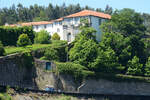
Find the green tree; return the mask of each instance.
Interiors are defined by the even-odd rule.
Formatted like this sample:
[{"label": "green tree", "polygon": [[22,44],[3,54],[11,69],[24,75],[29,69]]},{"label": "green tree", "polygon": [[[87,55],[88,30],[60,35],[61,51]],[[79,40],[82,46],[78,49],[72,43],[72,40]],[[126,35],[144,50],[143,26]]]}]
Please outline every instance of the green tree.
[{"label": "green tree", "polygon": [[2,42],[0,40],[0,56],[2,56],[6,53],[5,52]]},{"label": "green tree", "polygon": [[142,70],[143,66],[144,65],[139,63],[139,58],[135,56],[134,55],[133,59],[128,61],[128,66],[127,64],[128,68],[128,69],[126,73],[130,75],[142,75],[143,74]]},{"label": "green tree", "polygon": [[[88,20],[89,19],[83,18],[80,20],[80,29],[81,31],[77,37],[81,38],[79,37],[83,37],[82,36],[88,39],[91,39],[96,40],[96,33],[95,35],[96,31],[93,27],[90,27],[90,24]],[[77,39],[78,39],[78,38],[77,38]]]},{"label": "green tree", "polygon": [[41,31],[35,34],[35,36],[34,43],[45,44],[51,43],[50,42],[50,37],[49,33],[45,30],[41,30]]},{"label": "green tree", "polygon": [[111,8],[109,5],[106,5],[106,7],[104,13],[110,14],[110,16],[113,12],[112,6]]},{"label": "green tree", "polygon": [[[136,56],[139,58],[140,63],[145,64],[146,62],[146,52],[145,54],[146,47],[145,43],[142,40],[142,36],[143,38],[146,29],[143,23],[143,19],[141,15],[133,10],[131,9],[123,9],[119,11],[117,9],[112,16],[111,20],[107,21],[100,26],[103,32],[103,34],[107,33],[122,34],[122,39],[119,44],[121,43],[125,44],[120,47],[122,48],[117,48],[121,51],[117,50],[118,52],[123,51],[124,54],[120,56],[126,59],[124,64],[126,64],[128,60]],[[114,45],[112,48],[116,53],[118,56],[118,53],[113,48],[113,47],[117,47],[112,43],[110,43]],[[115,38],[118,40],[113,39],[113,41],[121,40],[119,38]],[[123,58],[121,62],[124,62],[124,60]],[[127,56],[125,55],[126,53],[128,54]]]},{"label": "green tree", "polygon": [[23,46],[30,45],[31,44],[31,40],[29,38],[27,34],[21,34],[18,39],[17,44],[19,46]]},{"label": "green tree", "polygon": [[144,32],[146,29],[143,23],[143,19],[141,15],[133,10],[132,9],[128,9],[126,8],[119,11],[117,9],[112,16],[111,21],[110,19],[107,23],[103,23],[103,26],[102,24],[101,28],[103,31],[104,32],[118,32],[122,34],[126,37],[127,36],[133,35],[134,33],[134,35],[143,36],[144,34]]},{"label": "green tree", "polygon": [[129,59],[131,59],[131,52],[132,48],[131,45],[129,45],[130,40],[127,36],[126,38],[122,35],[118,33],[107,33],[103,34],[101,42],[100,43],[100,47],[104,50],[108,50],[106,49],[111,48],[115,53],[115,54],[118,58],[119,63],[123,65],[123,66],[127,66],[126,65]]},{"label": "green tree", "polygon": [[150,57],[149,57],[144,70],[145,70],[144,76],[145,75],[146,76],[150,76]]},{"label": "green tree", "polygon": [[69,56],[70,60],[80,64],[89,68],[90,69],[91,65],[90,67],[90,63],[94,61],[94,60],[97,56],[97,50],[98,46],[96,42],[95,35],[93,34],[97,31],[95,29],[89,26],[89,23],[87,19],[82,19],[80,20],[81,22],[80,28],[81,32],[79,34],[76,38],[74,43],[75,43],[73,47],[69,52]]},{"label": "green tree", "polygon": [[59,37],[58,33],[54,33],[52,37],[52,40],[60,40],[60,35]]},{"label": "green tree", "polygon": [[115,53],[111,48],[106,48],[108,49],[102,50],[100,47],[98,51],[98,56],[92,64],[91,62],[91,65],[94,71],[97,72],[111,73],[115,73],[121,70],[119,69],[122,67],[123,70],[123,67],[118,63],[118,58]]},{"label": "green tree", "polygon": [[82,65],[90,68],[90,63],[94,61],[94,60],[97,56],[97,50],[98,46],[94,40],[88,39],[88,40],[84,37],[81,38],[81,39],[76,42],[73,48],[71,48],[71,50],[69,52],[69,56],[70,60],[80,64]]}]

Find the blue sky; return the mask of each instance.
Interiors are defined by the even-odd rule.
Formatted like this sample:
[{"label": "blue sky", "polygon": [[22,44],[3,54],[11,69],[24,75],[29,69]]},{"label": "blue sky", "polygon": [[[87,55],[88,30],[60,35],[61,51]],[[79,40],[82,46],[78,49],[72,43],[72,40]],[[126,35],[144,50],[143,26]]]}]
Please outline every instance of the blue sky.
[{"label": "blue sky", "polygon": [[36,4],[46,6],[50,3],[55,4],[53,5],[59,4],[57,5],[62,5],[65,1],[66,5],[72,4],[76,4],[78,3],[82,6],[83,6],[87,5],[94,8],[100,8],[104,9],[105,8],[107,4],[114,8],[115,9],[130,8],[135,9],[135,11],[143,13],[143,12],[148,13],[150,13],[150,0],[0,0],[0,8],[6,7],[10,7],[13,4],[17,5],[19,3],[23,4],[25,6],[33,5]]}]

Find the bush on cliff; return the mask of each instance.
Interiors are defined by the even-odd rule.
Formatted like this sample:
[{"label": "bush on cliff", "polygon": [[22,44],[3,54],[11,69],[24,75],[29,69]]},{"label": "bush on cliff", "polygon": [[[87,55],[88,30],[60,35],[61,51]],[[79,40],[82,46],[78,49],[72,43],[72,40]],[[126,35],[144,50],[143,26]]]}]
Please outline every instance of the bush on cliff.
[{"label": "bush on cliff", "polygon": [[26,46],[31,44],[31,40],[29,38],[27,34],[21,34],[18,39],[17,44],[17,45],[21,47],[22,46]]},{"label": "bush on cliff", "polygon": [[52,41],[52,43],[50,47],[45,50],[44,57],[41,58],[41,60],[52,60],[56,61],[65,62],[67,58],[67,42],[65,41],[56,40]]},{"label": "bush on cliff", "polygon": [[90,71],[87,71],[89,70],[85,67],[79,64],[76,64],[71,62],[67,62],[65,63],[56,63],[58,73],[63,74],[68,74],[73,76],[75,80],[80,80],[81,82],[81,79],[86,78],[86,77],[94,75],[94,72]]},{"label": "bush on cliff", "polygon": [[149,57],[144,70],[145,70],[144,76],[145,75],[146,76],[150,76],[150,57]]},{"label": "bush on cliff", "polygon": [[58,51],[53,48],[50,48],[46,49],[46,50],[44,54],[45,59],[52,61],[53,60],[58,61],[59,59],[58,55]]},{"label": "bush on cliff", "polygon": [[139,75],[139,76],[143,74],[142,70],[143,64],[140,64],[139,62],[139,58],[135,56],[134,55],[133,59],[128,61],[128,67],[127,74],[132,75]]},{"label": "bush on cliff", "polygon": [[0,56],[3,56],[5,52],[4,47],[3,49],[3,45],[0,40]]}]

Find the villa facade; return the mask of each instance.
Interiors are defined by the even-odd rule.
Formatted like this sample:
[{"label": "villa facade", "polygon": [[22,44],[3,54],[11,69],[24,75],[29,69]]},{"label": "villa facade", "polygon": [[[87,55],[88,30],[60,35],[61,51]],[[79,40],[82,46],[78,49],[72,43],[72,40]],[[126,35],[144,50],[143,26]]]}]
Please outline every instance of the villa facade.
[{"label": "villa facade", "polygon": [[63,17],[55,20],[49,21],[32,22],[17,24],[15,25],[24,26],[33,26],[33,30],[37,32],[39,32],[39,31],[44,29],[45,30],[52,36],[55,32],[59,34],[61,40],[68,40],[66,41],[70,42],[74,40],[76,35],[78,34],[80,30],[79,31],[80,19],[83,18],[87,18],[91,26],[92,27],[97,30],[96,34],[96,38],[99,42],[101,35],[101,31],[99,27],[101,24],[103,22],[108,19],[111,19],[111,16],[110,15],[98,12],[89,10],[83,10],[83,11],[76,13],[72,14],[68,16]]}]

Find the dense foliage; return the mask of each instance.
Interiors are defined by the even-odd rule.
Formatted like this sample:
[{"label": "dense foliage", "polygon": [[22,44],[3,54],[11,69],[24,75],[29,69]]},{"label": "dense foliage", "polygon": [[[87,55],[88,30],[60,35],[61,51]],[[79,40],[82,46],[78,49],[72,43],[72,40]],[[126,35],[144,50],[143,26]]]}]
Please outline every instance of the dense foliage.
[{"label": "dense foliage", "polygon": [[139,75],[139,76],[143,74],[142,69],[143,65],[139,63],[139,57],[138,59],[135,55],[132,60],[129,60],[127,65],[128,67],[127,74],[134,75]]},{"label": "dense foliage", "polygon": [[1,40],[4,46],[13,45],[15,46],[17,42],[18,38],[20,35],[20,34],[24,33],[28,35],[32,43],[33,43],[34,37],[34,32],[32,28],[33,27],[29,27],[25,26],[26,27],[0,27],[0,42]]},{"label": "dense foliage", "polygon": [[35,34],[34,43],[41,44],[46,44],[50,43],[50,37],[49,33],[45,30],[40,30],[42,31],[38,32]]},{"label": "dense foliage", "polygon": [[31,45],[31,41],[28,36],[27,34],[21,34],[18,39],[17,44],[18,46],[23,47],[29,45]]},{"label": "dense foliage", "polygon": [[150,57],[149,57],[145,67],[145,74],[144,75],[146,76],[150,76]]},{"label": "dense foliage", "polygon": [[58,33],[54,33],[52,37],[52,40],[60,40],[60,35],[59,37]]},{"label": "dense foliage", "polygon": [[80,27],[81,32],[78,35],[75,43],[73,48],[70,49],[69,54],[70,61],[72,61],[76,63],[80,64],[89,68],[90,70],[91,68],[90,64],[94,61],[94,60],[97,56],[97,50],[98,46],[95,41],[96,41],[95,35],[93,34],[97,31],[94,28],[90,27],[89,28],[88,20],[86,19],[81,19],[81,23],[82,23]]},{"label": "dense foliage", "polygon": [[137,75],[144,75],[144,65],[145,65],[149,55],[148,49],[149,45],[149,42],[145,42],[145,38],[144,40],[143,37],[145,34],[146,28],[143,23],[144,22],[142,16],[138,13],[133,10],[129,9],[122,9],[124,10],[117,11],[112,15],[112,19],[111,20],[107,22],[102,24],[101,28],[103,31],[103,37],[101,43],[100,42],[101,47],[105,49],[110,48],[113,50],[114,50],[115,54],[118,58],[118,63],[125,67],[125,68],[123,71],[124,74]]},{"label": "dense foliage", "polygon": [[0,40],[0,56],[3,56],[5,52],[3,45]]},{"label": "dense foliage", "polygon": [[43,60],[47,60],[56,61],[65,62],[67,59],[67,42],[66,41],[54,40],[53,40],[51,45],[50,46],[50,47],[45,50],[44,55],[41,59]]},{"label": "dense foliage", "polygon": [[84,66],[86,66],[90,68],[90,64],[93,62],[97,55],[97,47],[98,47],[96,43],[92,40],[91,39],[87,40],[83,37],[75,43],[74,47],[70,50],[69,55],[70,61],[72,61],[76,63],[78,63]]},{"label": "dense foliage", "polygon": [[119,11],[115,11],[113,15],[112,16],[111,20],[107,23],[106,23],[101,26],[103,31],[106,32],[115,32],[123,34],[123,36],[128,37],[126,36],[135,35],[141,36],[145,34],[143,33],[146,29],[143,23],[144,20],[143,19],[141,15],[139,14],[141,13],[138,13],[131,9],[126,8],[124,9]]},{"label": "dense foliage", "polygon": [[[6,23],[11,24],[21,22],[38,21],[51,20],[55,19],[75,13],[80,11],[84,9],[87,9],[94,10],[94,8],[91,8],[87,6],[83,7],[80,6],[80,4],[72,5],[73,4],[66,6],[64,2],[64,4],[59,6],[57,5],[52,5],[51,3],[46,7],[42,6],[38,6],[37,4],[29,6],[30,7],[25,7],[21,4],[18,4],[17,7],[14,5],[13,5],[9,8],[4,8],[0,9],[0,25],[4,25]],[[100,8],[96,9],[96,11],[104,12],[110,14],[112,14],[113,10],[112,7],[110,7],[107,5],[105,10],[103,10]]]}]

